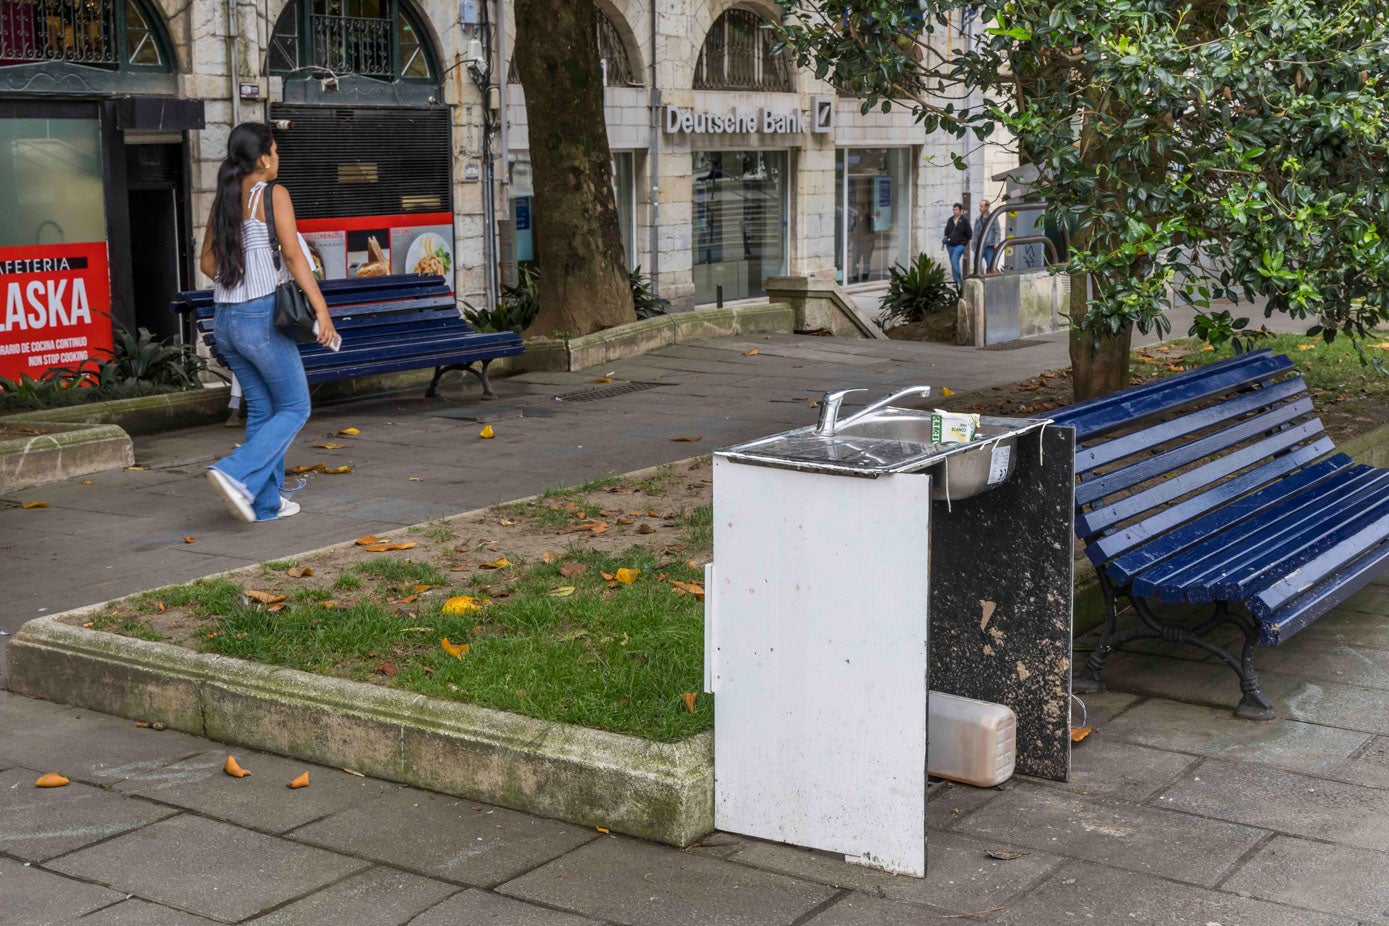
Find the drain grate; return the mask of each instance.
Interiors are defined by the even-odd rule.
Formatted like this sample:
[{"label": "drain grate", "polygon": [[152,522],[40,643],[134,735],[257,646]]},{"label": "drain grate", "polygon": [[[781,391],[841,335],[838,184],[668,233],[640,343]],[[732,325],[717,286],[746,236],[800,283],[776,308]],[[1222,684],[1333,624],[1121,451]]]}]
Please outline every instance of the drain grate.
[{"label": "drain grate", "polygon": [[570,403],[597,401],[660,387],[663,383],[633,382],[627,382],[618,384],[603,386],[593,389],[587,389],[555,396],[555,401]]},{"label": "drain grate", "polygon": [[986,351],[1008,351],[1021,349],[1038,345],[1042,341],[1027,339],[1019,339],[984,346],[976,349]]}]

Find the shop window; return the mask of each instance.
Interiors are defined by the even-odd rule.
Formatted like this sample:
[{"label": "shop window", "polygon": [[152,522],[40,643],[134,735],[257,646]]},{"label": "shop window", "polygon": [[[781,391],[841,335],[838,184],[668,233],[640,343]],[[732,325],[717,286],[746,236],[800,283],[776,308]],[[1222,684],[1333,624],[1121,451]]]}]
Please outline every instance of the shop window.
[{"label": "shop window", "polygon": [[911,257],[911,148],[841,149],[836,152],[836,280],[848,284],[887,280],[894,264],[908,265]]},{"label": "shop window", "polygon": [[326,71],[336,75],[354,75],[387,81],[400,80],[433,81],[437,70],[416,17],[401,0],[294,0],[281,12],[271,36],[268,60],[269,73],[287,76],[299,71]]},{"label": "shop window", "polygon": [[[531,166],[528,154],[518,154],[511,168],[511,208],[514,237],[513,256],[518,265],[538,266],[534,229],[534,197]],[[636,269],[635,178],[635,155],[631,152],[614,152],[611,164],[613,188],[620,232],[627,269]]]},{"label": "shop window", "polygon": [[693,154],[693,220],[693,277],[697,304],[717,302],[721,293],[723,300],[745,299],[764,295],[763,279],[786,273],[788,190],[788,153],[781,151],[700,152]]},{"label": "shop window", "polygon": [[116,70],[142,70],[171,71],[169,45],[162,31],[162,20],[140,0],[101,2],[97,0],[0,0],[0,66],[28,64],[62,63]]},{"label": "shop window", "polygon": [[721,15],[707,34],[696,66],[694,88],[704,90],[739,90],[773,92],[795,92],[794,77],[789,59],[774,53],[777,37],[774,26],[754,11],[734,8]]},{"label": "shop window", "polygon": [[[602,9],[597,9],[597,40],[605,86],[643,86],[643,81],[638,73],[631,54],[617,26]],[[520,85],[520,77],[513,57],[508,69],[508,83]]]}]

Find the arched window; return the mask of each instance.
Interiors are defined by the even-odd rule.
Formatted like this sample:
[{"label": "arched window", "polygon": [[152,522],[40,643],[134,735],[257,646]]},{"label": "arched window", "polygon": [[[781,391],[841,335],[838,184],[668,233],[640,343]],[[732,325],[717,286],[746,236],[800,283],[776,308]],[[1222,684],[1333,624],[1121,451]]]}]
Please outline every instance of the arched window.
[{"label": "arched window", "polygon": [[172,58],[159,15],[148,9],[142,0],[0,0],[0,66],[58,63],[120,71],[151,71],[167,73],[172,72]]},{"label": "arched window", "polygon": [[795,88],[794,77],[789,59],[772,53],[777,37],[769,22],[753,11],[733,7],[716,20],[705,39],[695,71],[694,89],[713,90],[745,90],[771,92],[793,92]]},{"label": "arched window", "polygon": [[287,76],[303,70],[303,77],[322,76],[324,71],[337,75],[353,75],[388,81],[400,80],[434,82],[438,70],[416,17],[401,0],[290,0],[277,21],[271,37],[268,62],[269,73]]},{"label": "arched window", "polygon": [[[619,29],[603,9],[597,7],[597,40],[601,65],[603,69],[605,86],[643,86],[644,82],[633,64],[631,55]],[[508,83],[520,85],[521,80],[513,57],[508,70]]]}]

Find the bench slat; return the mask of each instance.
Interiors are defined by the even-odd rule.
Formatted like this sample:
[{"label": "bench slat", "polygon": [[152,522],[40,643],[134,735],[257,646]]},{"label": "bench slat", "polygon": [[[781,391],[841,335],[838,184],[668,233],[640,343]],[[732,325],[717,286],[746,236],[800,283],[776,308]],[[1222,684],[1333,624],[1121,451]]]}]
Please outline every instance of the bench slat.
[{"label": "bench slat", "polygon": [[1173,472],[1203,458],[1238,445],[1262,433],[1269,432],[1312,412],[1311,398],[1304,397],[1251,418],[1225,429],[1167,451],[1150,456],[1138,462],[1077,485],[1075,500],[1078,505],[1090,504],[1115,493],[1149,481],[1164,474]]},{"label": "bench slat", "polygon": [[1077,441],[1084,441],[1165,412],[1169,412],[1217,394],[1249,387],[1268,380],[1292,368],[1292,361],[1283,355],[1274,356],[1265,349],[1184,373],[1064,408],[1052,414],[1055,423],[1077,428]]},{"label": "bench slat", "polygon": [[1354,461],[1343,453],[1314,464],[1317,458],[1336,449],[1328,438],[1314,444],[1303,446],[1202,494],[1094,541],[1088,547],[1092,561],[1106,565],[1106,573],[1122,586],[1147,568],[1196,544],[1224,524],[1251,516],[1276,504],[1287,495],[1354,465]]},{"label": "bench slat", "polygon": [[1082,477],[1100,467],[1136,454],[1148,451],[1155,447],[1282,401],[1305,392],[1305,382],[1299,376],[1258,389],[1254,389],[1222,402],[1129,434],[1114,438],[1103,443],[1076,451],[1076,473]]},{"label": "bench slat", "polygon": [[1386,552],[1383,548],[1389,537],[1389,518],[1381,517],[1376,522],[1364,527],[1302,564],[1294,571],[1253,596],[1249,602],[1250,610],[1261,619],[1276,619],[1276,612],[1321,581],[1340,571],[1353,570],[1358,560],[1365,558],[1376,561],[1383,561]]},{"label": "bench slat", "polygon": [[1315,513],[1319,505],[1361,485],[1376,470],[1353,463],[1344,456],[1347,465],[1338,468],[1326,461],[1275,482],[1261,490],[1189,523],[1179,530],[1183,537],[1147,544],[1139,551],[1148,562],[1133,569],[1132,583],[1134,592],[1144,597],[1164,596],[1169,601],[1178,590],[1228,559],[1229,552],[1243,544],[1256,542],[1289,519]]},{"label": "bench slat", "polygon": [[1340,569],[1332,579],[1287,603],[1267,618],[1261,618],[1261,642],[1267,645],[1278,645],[1325,613],[1351,597],[1371,582],[1389,566],[1389,543],[1373,549],[1358,560]]},{"label": "bench slat", "polygon": [[1078,535],[1088,537],[1123,521],[1217,482],[1241,470],[1254,465],[1267,458],[1286,451],[1302,442],[1317,437],[1323,430],[1320,420],[1313,418],[1252,444],[1247,445],[1163,483],[1121,498],[1107,506],[1076,517]]}]

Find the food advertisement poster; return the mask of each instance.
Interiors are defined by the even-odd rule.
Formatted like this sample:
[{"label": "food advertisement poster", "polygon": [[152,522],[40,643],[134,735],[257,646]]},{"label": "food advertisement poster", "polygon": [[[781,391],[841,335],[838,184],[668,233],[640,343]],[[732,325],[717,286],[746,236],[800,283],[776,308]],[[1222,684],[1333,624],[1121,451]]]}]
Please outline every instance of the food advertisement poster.
[{"label": "food advertisement poster", "polygon": [[0,295],[3,299],[3,309],[0,313],[0,375],[13,380],[24,374],[36,379],[53,366],[75,366],[89,359],[107,359],[112,345],[111,300],[107,243],[99,242],[0,248]]},{"label": "food advertisement poster", "polygon": [[434,274],[442,276],[452,285],[454,261],[452,217],[449,212],[406,215],[299,219],[298,229],[310,246],[317,275],[324,279],[358,278],[394,274]]}]

